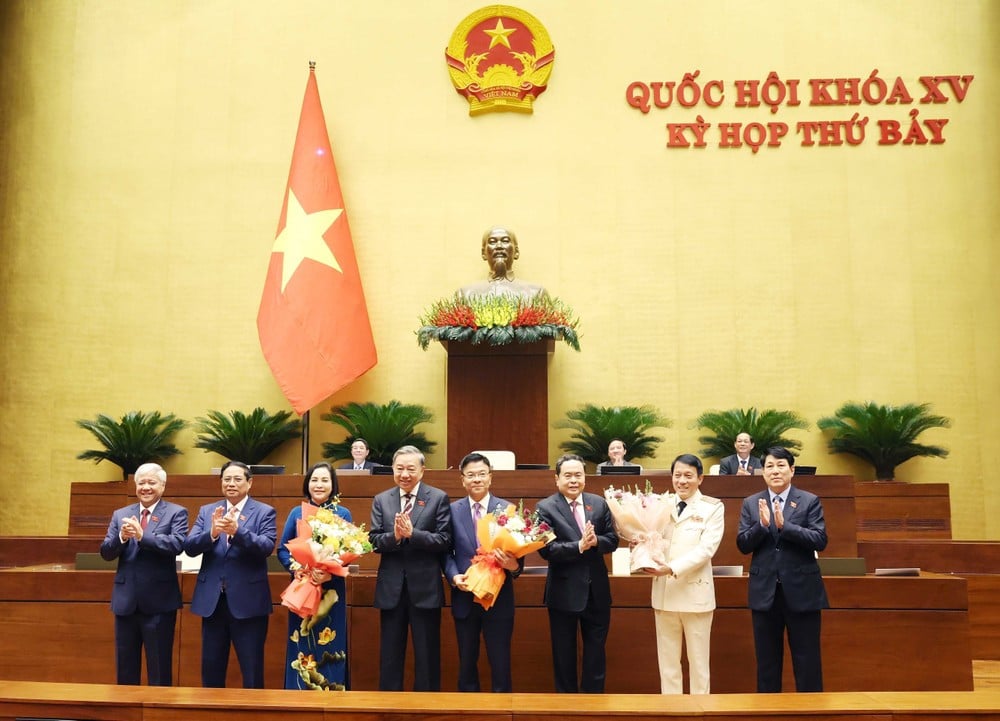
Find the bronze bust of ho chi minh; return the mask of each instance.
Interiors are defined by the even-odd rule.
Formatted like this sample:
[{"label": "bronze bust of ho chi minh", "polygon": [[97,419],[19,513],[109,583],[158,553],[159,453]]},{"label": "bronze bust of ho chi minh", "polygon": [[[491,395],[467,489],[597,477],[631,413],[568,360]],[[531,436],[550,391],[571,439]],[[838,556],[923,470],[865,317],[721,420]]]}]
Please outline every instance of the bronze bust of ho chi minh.
[{"label": "bronze bust of ho chi minh", "polygon": [[545,293],[545,289],[541,286],[515,279],[513,272],[514,261],[520,256],[515,232],[499,226],[488,229],[484,234],[482,240],[482,257],[488,264],[490,271],[488,280],[467,285],[459,289],[459,294],[468,298],[477,296],[504,295],[516,297],[531,298]]}]

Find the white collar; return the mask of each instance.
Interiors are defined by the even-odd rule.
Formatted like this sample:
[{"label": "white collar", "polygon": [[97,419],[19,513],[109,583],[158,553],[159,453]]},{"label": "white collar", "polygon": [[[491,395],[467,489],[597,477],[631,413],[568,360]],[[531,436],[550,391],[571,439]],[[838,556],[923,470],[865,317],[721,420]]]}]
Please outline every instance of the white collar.
[{"label": "white collar", "polygon": [[[478,502],[482,508],[484,512],[489,508],[490,502],[490,495],[488,491],[485,496]],[[467,496],[470,506],[470,510],[477,501],[475,501],[469,496]]]}]

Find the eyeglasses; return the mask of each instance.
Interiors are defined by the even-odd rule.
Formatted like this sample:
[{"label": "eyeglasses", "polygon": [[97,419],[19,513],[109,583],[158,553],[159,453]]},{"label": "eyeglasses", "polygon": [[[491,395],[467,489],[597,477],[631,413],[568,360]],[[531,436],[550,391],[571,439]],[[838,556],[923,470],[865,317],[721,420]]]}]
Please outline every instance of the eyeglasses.
[{"label": "eyeglasses", "polygon": [[463,474],[463,477],[468,480],[484,480],[489,478],[492,472],[488,471],[479,471],[481,472],[467,473]]}]

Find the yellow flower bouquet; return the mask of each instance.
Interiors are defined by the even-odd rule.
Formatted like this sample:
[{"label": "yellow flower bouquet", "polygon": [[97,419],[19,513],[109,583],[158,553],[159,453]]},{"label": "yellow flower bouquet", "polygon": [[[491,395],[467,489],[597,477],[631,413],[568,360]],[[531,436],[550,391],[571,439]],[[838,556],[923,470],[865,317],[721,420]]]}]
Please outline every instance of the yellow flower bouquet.
[{"label": "yellow flower bouquet", "polygon": [[[356,526],[345,520],[328,508],[318,508],[306,502],[302,502],[302,518],[298,520],[296,537],[285,544],[295,562],[293,568],[306,570],[320,569],[336,576],[347,577],[349,564],[372,549],[364,524]],[[322,596],[322,589],[310,580],[307,573],[300,573],[281,594],[282,604],[301,617],[308,618],[316,613]]]}]

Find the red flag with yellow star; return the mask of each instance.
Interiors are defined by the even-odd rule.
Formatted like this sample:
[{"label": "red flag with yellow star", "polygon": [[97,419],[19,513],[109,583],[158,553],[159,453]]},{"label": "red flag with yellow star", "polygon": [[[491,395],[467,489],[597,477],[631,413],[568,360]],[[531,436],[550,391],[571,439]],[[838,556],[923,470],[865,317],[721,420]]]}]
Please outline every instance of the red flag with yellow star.
[{"label": "red flag with yellow star", "polygon": [[338,176],[332,154],[313,68],[308,77],[284,200],[257,318],[260,345],[274,376],[293,409],[301,415],[372,368],[378,360]]}]

